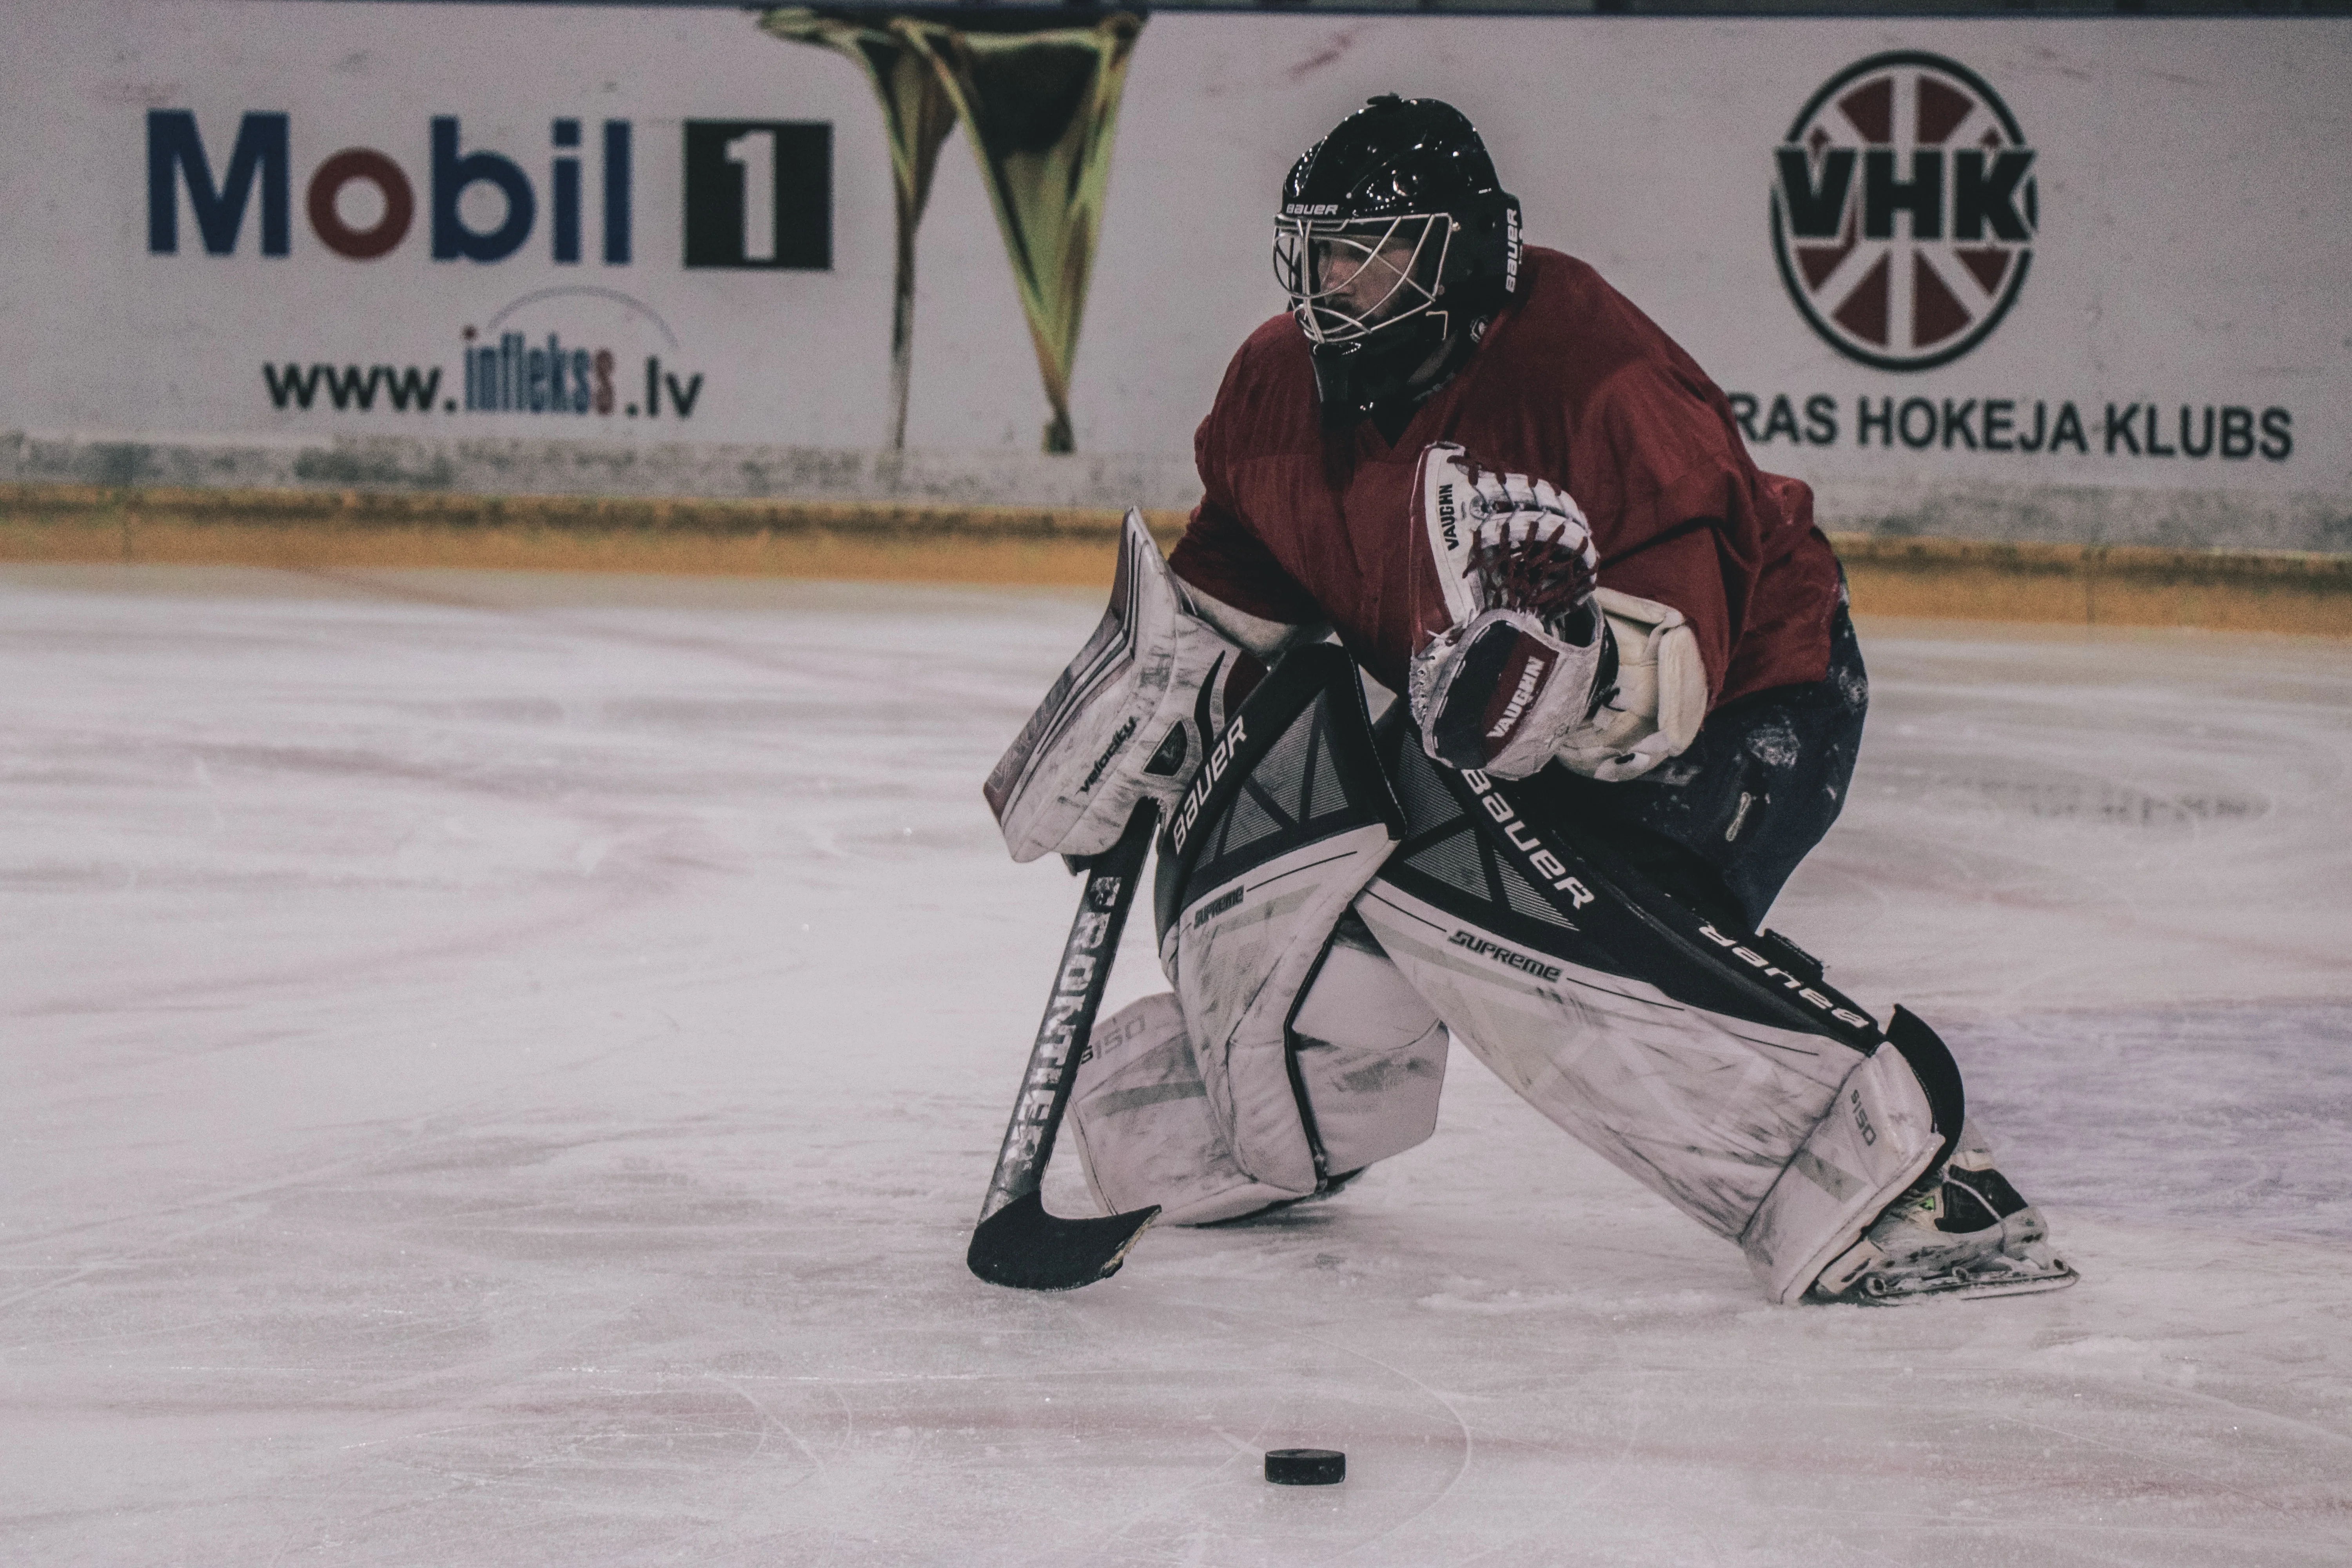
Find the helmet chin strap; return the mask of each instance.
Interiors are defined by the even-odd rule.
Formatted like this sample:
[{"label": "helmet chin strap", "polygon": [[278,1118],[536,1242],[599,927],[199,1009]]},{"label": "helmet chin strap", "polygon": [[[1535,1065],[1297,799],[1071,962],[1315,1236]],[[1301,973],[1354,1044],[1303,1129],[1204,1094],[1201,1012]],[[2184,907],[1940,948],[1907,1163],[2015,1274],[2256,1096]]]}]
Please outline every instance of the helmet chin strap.
[{"label": "helmet chin strap", "polygon": [[1417,403],[1434,394],[1463,366],[1482,339],[1488,321],[1483,318],[1470,324],[1465,331],[1450,333],[1433,354],[1408,378],[1402,394]]},{"label": "helmet chin strap", "polygon": [[1367,396],[1362,389],[1363,371],[1386,367],[1358,366],[1359,355],[1311,355],[1325,428],[1336,435],[1353,428],[1362,418],[1413,409],[1440,389],[1462,368],[1482,340],[1490,319],[1481,318],[1464,330],[1449,332],[1412,369],[1391,388]]}]

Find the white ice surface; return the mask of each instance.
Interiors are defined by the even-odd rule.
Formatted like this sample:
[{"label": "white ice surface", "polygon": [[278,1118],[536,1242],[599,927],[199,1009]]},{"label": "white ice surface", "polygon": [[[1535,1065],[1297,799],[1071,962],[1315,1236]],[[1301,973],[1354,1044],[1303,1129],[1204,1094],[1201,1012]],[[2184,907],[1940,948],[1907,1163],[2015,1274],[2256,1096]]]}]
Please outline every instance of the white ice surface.
[{"label": "white ice surface", "polygon": [[[1004,859],[977,783],[1097,611],[1086,595],[415,574],[341,576],[14,567],[0,584],[0,1563],[10,1564],[2346,1564],[2352,1552],[2352,658],[2342,645],[2187,636],[2021,637],[1888,624],[1865,629],[1876,701],[1852,807],[1774,915],[1871,1005],[1905,999],[1947,1031],[2008,1164],[2088,1278],[2062,1295],[1897,1310],[1764,1307],[1740,1258],[1543,1122],[1457,1051],[1439,1134],[1332,1202],[1250,1227],[1148,1233],[1119,1278],[1072,1296],[1024,1297],[973,1281],[961,1258],[1075,895],[1058,868]],[[1259,1451],[1298,1443],[1347,1449],[1350,1479],[1331,1491],[1265,1487]],[[1130,943],[1113,1000],[1157,987],[1142,946]]]}]

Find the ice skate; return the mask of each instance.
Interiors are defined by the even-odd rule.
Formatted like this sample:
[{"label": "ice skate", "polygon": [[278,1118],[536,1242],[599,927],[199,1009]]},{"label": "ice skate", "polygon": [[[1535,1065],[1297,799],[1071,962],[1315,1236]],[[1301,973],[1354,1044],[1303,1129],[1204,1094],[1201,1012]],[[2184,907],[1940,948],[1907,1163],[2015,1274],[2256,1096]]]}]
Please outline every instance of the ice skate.
[{"label": "ice skate", "polygon": [[1897,1304],[1936,1297],[2014,1295],[2058,1289],[2076,1282],[2080,1275],[2053,1251],[2045,1219],[1995,1167],[1990,1152],[1970,1123],[1947,1168],[1906,1194],[1874,1223],[1861,1242],[1833,1263],[1808,1292],[1808,1300],[1867,1304]]}]

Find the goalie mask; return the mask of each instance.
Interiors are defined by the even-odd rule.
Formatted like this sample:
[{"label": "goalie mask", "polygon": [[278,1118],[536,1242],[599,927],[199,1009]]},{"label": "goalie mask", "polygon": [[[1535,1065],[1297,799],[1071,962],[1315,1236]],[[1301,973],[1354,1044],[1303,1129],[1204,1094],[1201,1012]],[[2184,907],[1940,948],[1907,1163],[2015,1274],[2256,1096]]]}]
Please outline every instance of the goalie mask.
[{"label": "goalie mask", "polygon": [[1519,210],[1517,199],[1501,190],[1483,143],[1466,118],[1442,101],[1390,95],[1373,99],[1300,158],[1288,177],[1276,225],[1273,260],[1295,319],[1309,342],[1319,397],[1328,423],[1341,426],[1409,389],[1417,373],[1437,362],[1425,380],[1433,385],[1470,346],[1515,289],[1519,258]]}]

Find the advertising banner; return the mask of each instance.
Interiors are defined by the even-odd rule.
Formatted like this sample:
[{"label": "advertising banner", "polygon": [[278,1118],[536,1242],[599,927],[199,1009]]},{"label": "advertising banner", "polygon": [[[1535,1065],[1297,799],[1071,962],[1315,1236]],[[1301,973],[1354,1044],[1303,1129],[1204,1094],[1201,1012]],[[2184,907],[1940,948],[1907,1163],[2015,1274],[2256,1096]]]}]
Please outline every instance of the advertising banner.
[{"label": "advertising banner", "polygon": [[[1192,433],[1242,336],[1284,305],[1267,258],[1275,199],[1290,162],[1373,92],[1444,97],[1472,116],[1525,210],[1527,239],[1584,257],[1680,341],[1731,395],[1759,462],[1814,481],[1830,513],[1944,512],[1958,531],[2352,547],[2352,185],[2339,167],[2352,31],[2331,20],[1751,20],[1164,15],[1043,46],[861,18],[855,36],[799,13],[289,3],[40,6],[7,0],[11,48],[0,62],[0,437],[22,477],[108,446],[289,452],[293,479],[534,489],[643,489],[649,474],[758,494],[855,471],[899,445],[931,475],[966,466],[1015,500],[1088,459],[1180,506]],[[365,472],[310,458],[374,453]]]}]

